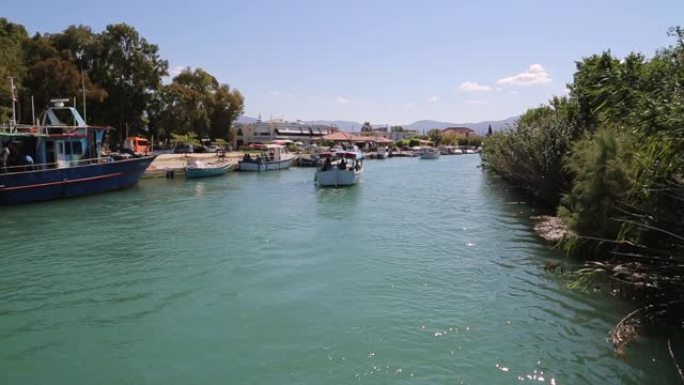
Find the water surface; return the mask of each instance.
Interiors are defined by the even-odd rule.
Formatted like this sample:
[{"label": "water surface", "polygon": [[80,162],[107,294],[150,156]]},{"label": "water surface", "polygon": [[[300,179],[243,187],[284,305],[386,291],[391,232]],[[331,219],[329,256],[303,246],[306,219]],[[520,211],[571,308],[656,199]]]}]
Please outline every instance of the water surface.
[{"label": "water surface", "polygon": [[627,356],[617,357],[606,340],[607,331],[633,307],[601,293],[583,293],[567,289],[560,279],[542,268],[548,260],[563,257],[535,237],[529,226],[530,209],[478,168],[479,156],[467,155],[430,160],[407,158],[367,162],[363,183],[348,189],[317,189],[313,184],[313,168],[264,173],[232,173],[226,177],[201,180],[144,180],[133,189],[86,198],[0,209],[0,384],[342,384],[357,383],[390,384],[661,384],[678,380],[661,342],[646,339],[629,348]]}]

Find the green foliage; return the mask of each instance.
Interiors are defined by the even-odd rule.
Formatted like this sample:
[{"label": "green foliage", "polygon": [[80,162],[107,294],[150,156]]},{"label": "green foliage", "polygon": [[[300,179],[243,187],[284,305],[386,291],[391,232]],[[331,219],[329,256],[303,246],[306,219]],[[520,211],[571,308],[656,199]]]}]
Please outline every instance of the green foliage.
[{"label": "green foliage", "polygon": [[408,142],[409,147],[419,146],[420,144],[420,143],[419,139],[415,138],[410,138]]},{"label": "green foliage", "polygon": [[364,122],[360,130],[362,132],[370,132],[372,131],[372,127],[371,123],[366,121],[367,122]]},{"label": "green foliage", "polygon": [[597,237],[613,239],[618,235],[620,224],[615,220],[618,215],[617,207],[619,203],[626,200],[631,189],[635,182],[635,169],[634,151],[636,150],[633,135],[619,131],[612,127],[601,127],[594,135],[590,135],[574,144],[573,150],[566,160],[566,168],[574,178],[572,189],[564,198],[559,212],[570,226],[582,234],[591,234]]},{"label": "green foliage", "polygon": [[110,24],[101,33],[94,33],[89,26],[70,26],[60,33],[39,35],[29,38],[23,27],[0,17],[0,121],[6,121],[11,112],[7,76],[15,76],[22,122],[29,123],[31,118],[31,95],[38,110],[49,104],[49,99],[59,97],[77,98],[80,108],[83,88],[88,102],[87,117],[90,124],[113,125],[119,129],[114,135],[121,137],[127,132],[132,136],[144,130],[158,138],[169,138],[171,133],[184,134],[193,131],[215,138],[232,139],[232,124],[243,111],[244,99],[240,92],[218,82],[214,77],[201,69],[187,70],[177,76],[170,85],[164,86],[161,79],[168,74],[168,62],[159,56],[159,48],[142,37],[135,28],[126,24]]},{"label": "green foliage", "polygon": [[189,132],[185,134],[179,134],[171,133],[171,142],[175,145],[191,145],[194,147],[198,147],[202,144],[198,138],[198,135],[194,132]]},{"label": "green foliage", "polygon": [[441,143],[442,138],[443,134],[441,130],[439,129],[432,129],[427,132],[427,135],[430,141],[431,141],[436,145],[440,145]]},{"label": "green foliage", "polygon": [[578,131],[573,124],[568,124],[564,118],[566,108],[570,108],[567,101],[560,101],[556,107],[544,106],[529,110],[519,118],[516,129],[500,133],[496,133],[484,139],[482,143],[483,153],[483,164],[514,184],[532,195],[543,205],[549,207],[556,207],[560,200],[561,194],[567,189],[569,176],[563,167],[564,160],[577,136]]}]

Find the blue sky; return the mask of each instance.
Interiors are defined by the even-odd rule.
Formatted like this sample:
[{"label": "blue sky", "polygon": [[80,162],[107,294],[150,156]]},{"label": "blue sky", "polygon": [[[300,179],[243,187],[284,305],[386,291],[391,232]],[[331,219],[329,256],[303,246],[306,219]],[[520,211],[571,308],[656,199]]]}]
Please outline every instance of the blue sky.
[{"label": "blue sky", "polygon": [[673,43],[666,35],[667,27],[684,23],[684,1],[486,1],[384,1],[323,1],[192,1],[170,0],[166,1],[122,0],[100,4],[94,1],[43,1],[21,0],[3,5],[2,16],[27,27],[30,34],[38,32],[58,32],[73,24],[86,24],[99,32],[108,24],[122,22],[131,24],[149,41],[158,45],[162,56],[169,61],[172,72],[186,66],[203,68],[245,94],[247,115],[297,120],[335,119],[404,124],[423,119],[462,122],[504,119],[545,102],[553,95],[565,94],[565,84],[572,80],[575,62],[583,57],[609,49],[619,57],[635,50],[651,56],[656,49]]}]

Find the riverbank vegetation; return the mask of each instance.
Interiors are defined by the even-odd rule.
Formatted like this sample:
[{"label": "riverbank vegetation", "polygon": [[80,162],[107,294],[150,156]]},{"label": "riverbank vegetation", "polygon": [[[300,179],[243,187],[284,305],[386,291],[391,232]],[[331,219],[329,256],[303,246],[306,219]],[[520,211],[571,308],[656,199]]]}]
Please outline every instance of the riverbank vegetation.
[{"label": "riverbank vegetation", "polygon": [[567,96],[552,98],[548,104],[526,111],[512,129],[489,136],[483,142],[483,165],[514,185],[525,191],[541,206],[556,212],[577,236],[563,242],[566,250],[585,261],[585,267],[574,273],[577,277],[602,277],[616,291],[637,299],[641,307],[623,319],[609,335],[618,351],[648,325],[669,325],[670,334],[682,333],[684,315],[684,29],[675,26],[667,33],[675,42],[658,51],[650,59],[637,52],[620,59],[606,51],[580,60]]},{"label": "riverbank vegetation", "polygon": [[[111,125],[117,128],[118,140],[127,135],[141,134],[161,139],[172,138],[172,134],[184,135],[194,131],[199,137],[231,139],[233,123],[243,111],[244,99],[238,90],[232,89],[201,68],[185,68],[167,84],[169,66],[167,61],[160,57],[158,47],[145,39],[131,26],[124,24],[108,25],[104,31],[97,33],[87,26],[71,26],[59,33],[29,35],[23,26],[0,17],[0,122],[8,122],[11,117],[11,91],[7,77],[14,77],[18,123],[32,124],[32,101],[39,113],[51,98],[75,98],[77,107],[90,124]],[[84,112],[82,97],[84,89],[87,105]]]}]

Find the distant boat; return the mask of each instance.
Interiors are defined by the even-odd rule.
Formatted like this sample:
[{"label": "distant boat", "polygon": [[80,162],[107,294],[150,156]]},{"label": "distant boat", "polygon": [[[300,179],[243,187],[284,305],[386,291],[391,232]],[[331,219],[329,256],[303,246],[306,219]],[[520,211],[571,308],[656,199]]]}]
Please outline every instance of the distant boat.
[{"label": "distant boat", "polygon": [[386,159],[388,156],[388,151],[387,147],[379,147],[376,152],[375,158],[378,159]]},{"label": "distant boat", "polygon": [[262,145],[262,154],[253,157],[251,154],[245,154],[242,160],[238,162],[239,171],[263,171],[287,169],[291,166],[295,159],[295,155],[287,152],[284,146],[276,144]]},{"label": "distant boat", "polygon": [[342,151],[340,152],[335,152],[321,153],[320,156],[323,161],[321,165],[317,168],[314,179],[315,183],[319,186],[324,187],[331,187],[348,186],[356,184],[363,174],[363,163],[364,157],[363,153],[354,151]]},{"label": "distant boat", "polygon": [[223,162],[216,164],[206,164],[200,160],[193,160],[189,161],[185,168],[186,174],[186,178],[199,178],[217,176],[224,175],[229,167],[228,163]]},{"label": "distant boat", "polygon": [[0,204],[8,205],[90,195],[124,188],[135,185],[156,156],[115,156],[111,154],[103,155],[105,136],[113,128],[87,125],[75,108],[63,106],[69,99],[55,99],[51,101],[54,105],[41,114],[38,125],[10,125],[0,126],[0,174]]},{"label": "distant boat", "polygon": [[420,150],[420,159],[435,159],[439,158],[440,154],[440,151],[434,148],[430,147],[425,147]]}]

